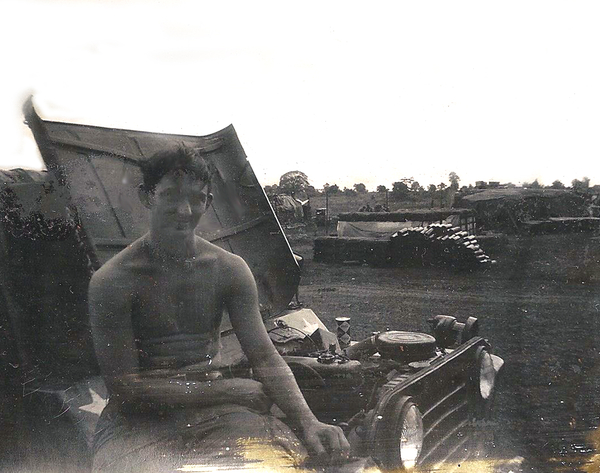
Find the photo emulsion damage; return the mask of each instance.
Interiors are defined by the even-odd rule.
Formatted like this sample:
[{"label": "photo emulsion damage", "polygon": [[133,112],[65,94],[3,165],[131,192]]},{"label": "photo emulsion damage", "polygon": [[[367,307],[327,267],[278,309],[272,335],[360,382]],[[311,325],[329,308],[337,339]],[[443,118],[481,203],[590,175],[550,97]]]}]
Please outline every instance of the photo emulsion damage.
[{"label": "photo emulsion damage", "polygon": [[[597,323],[600,268],[598,193],[588,186],[573,189],[508,186],[489,181],[459,190],[455,172],[450,183],[427,192],[398,181],[393,189],[369,193],[363,184],[348,192],[329,186],[311,192],[308,175],[295,171],[284,174],[278,186],[262,189],[232,125],[206,136],[164,134],[44,120],[29,99],[23,112],[48,170],[3,169],[0,193],[1,298],[3,426],[2,468],[10,471],[157,472],[194,471],[252,471],[359,472],[394,471],[451,472],[597,471],[598,376]],[[423,206],[403,209],[407,191],[420,195]]]}]

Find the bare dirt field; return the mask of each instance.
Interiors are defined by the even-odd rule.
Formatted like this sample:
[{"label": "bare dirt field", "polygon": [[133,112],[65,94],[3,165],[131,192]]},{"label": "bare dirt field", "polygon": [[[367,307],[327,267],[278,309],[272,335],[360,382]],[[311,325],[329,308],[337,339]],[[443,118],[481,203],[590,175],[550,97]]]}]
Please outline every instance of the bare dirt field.
[{"label": "bare dirt field", "polygon": [[600,238],[589,234],[571,234],[511,237],[502,244],[483,249],[499,262],[485,271],[461,272],[437,268],[374,268],[362,265],[327,264],[312,262],[312,241],[317,231],[299,227],[286,230],[293,250],[306,257],[300,291],[301,302],[315,311],[329,328],[335,328],[335,316],[351,316],[353,339],[363,339],[375,330],[395,329],[428,332],[427,318],[439,314],[479,317],[482,335],[490,339],[495,351],[507,362],[497,394],[495,420],[489,427],[494,437],[494,456],[500,458],[524,457],[524,461],[511,471],[549,472],[554,471],[600,471],[600,437],[597,431],[600,413]]}]

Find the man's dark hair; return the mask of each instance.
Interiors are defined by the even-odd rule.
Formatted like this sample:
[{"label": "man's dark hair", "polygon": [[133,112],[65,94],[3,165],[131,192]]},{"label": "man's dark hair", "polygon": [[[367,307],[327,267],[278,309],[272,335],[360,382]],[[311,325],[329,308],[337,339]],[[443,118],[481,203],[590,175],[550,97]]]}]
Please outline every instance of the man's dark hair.
[{"label": "man's dark hair", "polygon": [[157,152],[149,158],[140,162],[140,167],[142,172],[143,180],[141,187],[145,192],[153,192],[156,186],[165,175],[172,171],[180,171],[194,175],[196,178],[208,184],[210,190],[211,172],[205,160],[202,156],[199,151],[184,145],[180,145],[173,148],[168,148]]}]

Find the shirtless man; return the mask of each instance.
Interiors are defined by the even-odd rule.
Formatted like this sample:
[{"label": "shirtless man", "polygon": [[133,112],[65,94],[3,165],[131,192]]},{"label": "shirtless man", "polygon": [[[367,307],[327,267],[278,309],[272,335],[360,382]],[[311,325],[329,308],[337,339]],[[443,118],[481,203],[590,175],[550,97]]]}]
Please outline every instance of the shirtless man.
[{"label": "shirtless man", "polygon": [[[187,437],[187,453],[200,451],[202,446],[211,446],[221,454],[240,446],[239,438],[255,437],[262,446],[288,442],[284,450],[296,450],[299,459],[306,452],[286,426],[268,414],[271,399],[278,405],[312,454],[348,455],[349,445],[340,428],[319,422],[309,409],[288,366],[274,348],[261,319],[255,281],[244,260],[195,235],[195,229],[211,203],[210,176],[205,161],[188,147],[159,152],[142,164],[144,182],[140,188],[140,199],[150,212],[150,230],[101,267],[93,276],[89,290],[90,317],[97,359],[110,394],[110,401],[99,422],[96,436],[94,468],[99,471],[152,471],[152,465],[136,466],[138,461],[154,462],[155,469],[163,472],[165,460],[174,469],[182,453],[169,451],[175,445],[169,440],[165,442],[166,430],[179,428],[183,414],[185,427],[196,429],[192,437],[197,445],[191,448]],[[240,378],[212,380],[218,374],[220,325],[224,308],[228,312],[236,335],[258,381]],[[186,378],[181,374],[186,372],[195,376]]]}]

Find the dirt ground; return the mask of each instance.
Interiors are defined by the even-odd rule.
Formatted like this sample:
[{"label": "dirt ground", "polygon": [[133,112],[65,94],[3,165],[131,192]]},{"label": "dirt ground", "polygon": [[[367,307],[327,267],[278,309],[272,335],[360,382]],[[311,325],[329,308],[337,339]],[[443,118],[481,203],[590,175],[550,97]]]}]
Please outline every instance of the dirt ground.
[{"label": "dirt ground", "polygon": [[496,396],[496,417],[490,427],[494,436],[494,457],[506,459],[524,457],[522,463],[510,469],[515,472],[600,471],[600,436],[597,431],[600,414],[600,238],[589,234],[572,234],[513,237],[493,247],[482,248],[499,262],[485,271],[461,272],[436,268],[374,268],[362,265],[316,263],[312,261],[312,244],[316,231],[299,227],[286,230],[293,250],[306,257],[300,289],[300,301],[315,311],[331,330],[335,327],[335,316],[352,317],[352,334],[354,339],[364,338],[373,331],[389,329],[428,332],[427,318],[439,314],[453,315],[459,318],[478,317],[481,325],[480,334],[491,341],[494,351],[507,362]]},{"label": "dirt ground", "polygon": [[[314,263],[313,258],[313,243],[316,231],[297,226],[286,230],[292,248],[306,258],[299,293],[300,301],[315,312],[330,329],[335,329],[335,316],[351,316],[353,339],[362,339],[373,331],[389,329],[429,332],[427,319],[438,314],[454,315],[459,318],[478,317],[481,325],[481,334],[490,340],[496,353],[507,362],[496,395],[496,416],[488,427],[494,440],[491,457],[513,461],[496,473],[541,472],[600,472],[600,433],[596,430],[600,422],[600,243],[600,237],[587,234],[575,234],[511,237],[482,248],[498,263],[485,271],[461,272],[437,268],[376,268],[360,265]],[[31,468],[8,471],[48,471],[38,459],[51,458],[53,464],[66,466],[52,471],[85,471],[90,459],[64,453],[86,451],[67,427],[62,434],[53,419],[48,420],[35,411],[28,412],[31,422],[23,439],[10,433],[2,439],[29,446],[24,453],[18,448],[13,448],[14,455],[24,455],[29,458],[8,459],[16,464],[26,464]],[[457,471],[480,472],[463,464]],[[56,451],[56,438],[66,447],[63,451]]]}]

